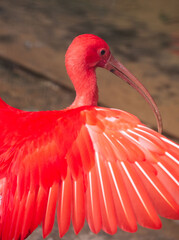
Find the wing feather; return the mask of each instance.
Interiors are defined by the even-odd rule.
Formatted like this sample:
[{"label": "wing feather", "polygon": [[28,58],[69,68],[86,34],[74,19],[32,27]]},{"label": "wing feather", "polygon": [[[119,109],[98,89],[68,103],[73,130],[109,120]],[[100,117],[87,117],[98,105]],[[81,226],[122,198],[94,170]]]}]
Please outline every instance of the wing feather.
[{"label": "wing feather", "polygon": [[[163,155],[161,152],[162,150],[156,151],[156,148],[154,153],[154,149],[155,147],[153,141],[152,143],[153,146],[148,148],[141,145],[140,146],[141,150],[144,152],[147,162],[151,164],[155,170],[158,178],[161,182],[165,183],[165,188],[170,192],[172,196],[175,200],[177,203],[179,200],[179,175],[178,171],[179,163],[177,159],[173,157],[170,153],[167,152],[168,148],[164,141],[163,150]],[[135,135],[133,130],[128,130],[128,133],[125,133],[126,136],[128,136],[129,140],[133,141],[136,145],[140,144],[140,139],[135,137],[139,134]],[[157,144],[160,143],[160,148],[163,143],[160,137],[157,140]],[[156,138],[156,134],[155,132],[154,138]],[[172,148],[174,148],[173,145]]]},{"label": "wing feather", "polygon": [[50,233],[53,227],[55,216],[56,207],[58,195],[59,193],[59,183],[57,182],[55,182],[50,188],[49,190],[47,203],[45,215],[43,221],[43,234],[44,238]]},{"label": "wing feather", "polygon": [[38,193],[37,191],[36,204],[34,210],[34,214],[32,223],[30,228],[30,232],[31,232],[36,229],[39,224],[40,223],[41,223],[44,217],[47,204],[48,196],[49,189],[47,187],[47,189],[42,186],[39,186]]},{"label": "wing feather", "polygon": [[70,226],[71,216],[71,211],[72,193],[72,185],[70,173],[70,171],[68,168],[66,178],[63,180],[60,186],[60,191],[58,203],[57,212],[58,225],[59,229],[59,233],[60,237],[64,237],[63,236],[68,230]]},{"label": "wing feather", "polygon": [[78,178],[73,181],[73,190],[72,207],[72,221],[75,233],[78,234],[82,228],[84,224],[85,220],[85,199],[84,184],[83,177],[81,174]]},{"label": "wing feather", "polygon": [[150,196],[152,202],[159,215],[163,217],[175,219],[178,218],[178,205],[175,201],[173,197],[171,195],[167,190],[165,186],[161,183],[157,176],[150,171],[145,163],[140,163],[136,162],[135,164],[137,167],[138,173],[142,180]]},{"label": "wing feather", "polygon": [[33,214],[35,206],[35,201],[36,195],[35,190],[30,190],[28,193],[27,199],[26,201],[24,215],[24,219],[22,223],[21,222],[22,226],[21,239],[23,239],[27,236],[29,235],[29,230],[31,227],[31,226],[33,219]]},{"label": "wing feather", "polygon": [[[90,229],[97,234],[101,229],[110,234],[115,234],[118,226],[125,231],[133,232],[137,231],[137,224],[147,227],[157,229],[162,226],[158,214],[165,217],[175,219],[179,218],[178,166],[179,146],[158,133],[142,125],[136,117],[122,111],[97,107],[89,107],[67,110],[61,113],[55,112],[51,114],[42,113],[40,119],[44,119],[39,127],[37,123],[38,114],[33,113],[27,114],[20,110],[15,116],[15,111],[7,110],[3,105],[3,112],[12,111],[8,118],[7,126],[0,137],[2,144],[0,150],[0,239],[24,239],[42,222],[44,238],[50,233],[53,226],[56,208],[60,238],[68,231],[71,220],[76,234],[82,229],[86,217]],[[17,129],[12,126],[13,121],[20,122],[21,127]],[[10,128],[7,130],[9,124]]]},{"label": "wing feather", "polygon": [[86,195],[86,203],[87,219],[89,226],[91,230],[92,231],[97,234],[101,229],[102,227],[102,219],[100,205],[99,194],[99,190],[97,182],[97,177],[96,168],[92,168],[89,172],[87,176],[88,188],[87,186]]},{"label": "wing feather", "polygon": [[133,232],[137,231],[137,223],[135,215],[130,198],[129,197],[128,193],[123,180],[122,175],[116,162],[108,162],[108,170],[111,188],[114,201],[116,214],[117,216],[118,226],[122,229],[126,231]]},{"label": "wing feather", "polygon": [[106,167],[105,162],[101,158],[97,152],[96,152],[95,156],[96,164],[97,178],[98,180],[97,181],[99,188],[99,195],[101,212],[102,222],[102,227],[104,231],[110,234],[114,234],[117,230],[117,220],[114,206],[114,202],[112,197],[112,193],[110,185],[109,177],[108,176]]}]

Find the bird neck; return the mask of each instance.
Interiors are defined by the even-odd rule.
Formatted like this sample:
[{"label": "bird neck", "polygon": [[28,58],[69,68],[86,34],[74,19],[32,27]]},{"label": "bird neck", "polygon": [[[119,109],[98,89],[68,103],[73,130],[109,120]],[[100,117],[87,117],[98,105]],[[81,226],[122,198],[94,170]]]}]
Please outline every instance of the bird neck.
[{"label": "bird neck", "polygon": [[73,71],[67,71],[74,86],[76,93],[76,97],[70,108],[74,108],[82,106],[96,106],[98,101],[98,90],[96,76],[95,68],[84,68],[80,66],[79,68],[73,69]]}]

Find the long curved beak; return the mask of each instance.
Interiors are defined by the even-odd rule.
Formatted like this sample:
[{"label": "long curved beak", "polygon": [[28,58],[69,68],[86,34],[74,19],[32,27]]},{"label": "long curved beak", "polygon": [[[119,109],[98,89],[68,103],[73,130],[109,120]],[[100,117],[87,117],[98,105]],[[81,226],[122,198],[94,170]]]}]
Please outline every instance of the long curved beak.
[{"label": "long curved beak", "polygon": [[157,121],[158,131],[160,134],[162,131],[162,120],[161,115],[158,108],[156,104],[151,96],[148,91],[137,78],[132,75],[126,68],[111,55],[110,56],[107,62],[104,67],[106,69],[113,73],[117,76],[124,80],[126,82],[139,92],[149,104],[153,111],[155,115]]}]

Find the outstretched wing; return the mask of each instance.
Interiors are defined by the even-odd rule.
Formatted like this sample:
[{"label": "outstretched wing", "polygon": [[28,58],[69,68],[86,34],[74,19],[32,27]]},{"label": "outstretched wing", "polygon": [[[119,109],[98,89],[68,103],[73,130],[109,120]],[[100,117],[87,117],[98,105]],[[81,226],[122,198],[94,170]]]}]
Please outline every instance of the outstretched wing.
[{"label": "outstretched wing", "polygon": [[[178,145],[159,134],[142,125],[138,119],[132,115],[118,110],[95,107],[84,107],[73,110],[68,110],[60,116],[48,120],[41,128],[33,124],[17,149],[16,153],[11,158],[8,171],[5,167],[7,174],[1,178],[3,185],[0,214],[2,210],[0,234],[2,240],[11,239],[23,239],[42,222],[44,237],[49,234],[53,226],[56,208],[60,235],[63,236],[67,231],[72,221],[76,234],[80,231],[86,218],[91,230],[96,233],[102,229],[108,233],[113,234],[117,231],[117,226],[126,231],[133,232],[137,230],[137,223],[145,227],[157,229],[162,226],[158,214],[164,217],[175,219],[179,219],[178,170],[178,162],[179,150]],[[22,130],[28,129],[28,120]],[[36,122],[34,117],[29,122]],[[36,130],[38,134],[34,135]]]},{"label": "outstretched wing", "polygon": [[[175,219],[179,219],[179,199],[178,178],[179,168],[178,166],[179,146],[158,133],[141,124],[137,118],[123,111],[100,108],[95,108],[81,112],[86,119],[77,138],[68,154],[68,164],[75,172],[71,172],[74,180],[72,182],[72,209],[68,212],[69,220],[72,213],[72,220],[75,232],[79,232],[86,216],[90,229],[95,233],[99,232],[101,228],[107,233],[114,234],[117,230],[117,226],[126,231],[133,232],[137,230],[137,223],[145,227],[156,229],[161,228],[161,222],[158,215],[168,218]],[[64,233],[61,226],[63,208],[59,207],[58,211],[59,228],[61,237]],[[79,174],[82,165],[84,172]],[[75,175],[78,173],[79,178]]]}]

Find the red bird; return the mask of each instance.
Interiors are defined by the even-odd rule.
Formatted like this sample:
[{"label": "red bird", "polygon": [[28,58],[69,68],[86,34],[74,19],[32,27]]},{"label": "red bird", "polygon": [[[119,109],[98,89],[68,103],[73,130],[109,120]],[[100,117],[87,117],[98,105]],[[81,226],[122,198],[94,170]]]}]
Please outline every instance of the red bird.
[{"label": "red bird", "polygon": [[105,108],[97,106],[98,92],[95,69],[99,67],[105,68],[120,77],[134,87],[141,94],[145,97],[152,107],[158,120],[158,127],[161,132],[161,118],[156,106],[148,92],[136,78],[121,64],[114,59],[106,42],[97,36],[89,34],[84,34],[75,38],[69,47],[66,54],[66,66],[68,74],[74,85],[76,92],[76,97],[72,105],[65,110],[55,111],[28,112],[13,108],[0,99],[0,240],[23,240],[42,223],[44,238],[50,233],[53,226],[56,209],[57,214],[60,238],[66,233],[72,220],[75,233],[79,233],[83,226],[86,218],[90,228],[94,233],[98,233],[101,229],[110,234],[115,234],[118,226],[125,231],[133,232],[137,231],[137,224],[148,228],[159,229],[161,225],[160,216],[172,219],[179,219],[178,166],[179,146],[162,135],[148,128],[139,121],[137,117],[120,110]]}]

